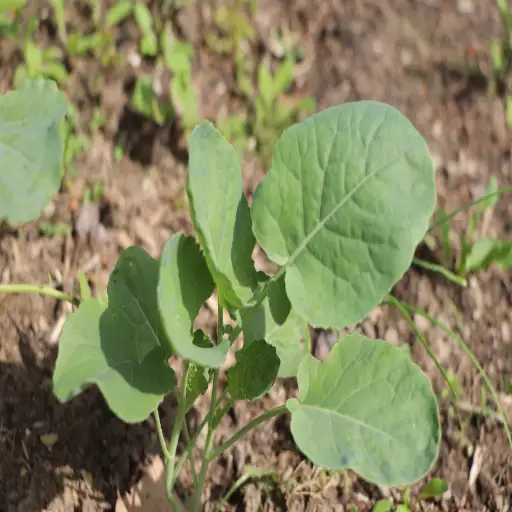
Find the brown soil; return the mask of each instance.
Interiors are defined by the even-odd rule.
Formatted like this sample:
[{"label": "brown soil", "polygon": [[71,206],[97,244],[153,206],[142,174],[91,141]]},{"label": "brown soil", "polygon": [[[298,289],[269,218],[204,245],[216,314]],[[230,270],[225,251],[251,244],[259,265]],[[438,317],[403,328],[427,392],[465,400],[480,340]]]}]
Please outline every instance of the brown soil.
[{"label": "brown soil", "polygon": [[[494,3],[482,0],[414,2],[410,0],[312,1],[261,0],[252,21],[259,37],[258,54],[271,52],[272,30],[285,24],[298,35],[306,55],[299,72],[297,94],[313,94],[320,110],[333,104],[362,99],[377,99],[392,104],[408,116],[427,139],[436,162],[439,201],[448,211],[479,195],[492,175],[502,186],[512,182],[511,133],[504,119],[503,100],[486,95],[487,44],[502,31]],[[25,295],[0,297],[0,511],[86,511],[113,510],[118,499],[139,480],[150,457],[160,453],[152,420],[129,427],[114,417],[95,388],[62,405],[55,400],[50,387],[59,329],[70,310],[50,299]],[[140,245],[156,257],[172,232],[191,229],[183,191],[187,155],[178,124],[160,127],[129,110],[129,93],[139,69],[102,70],[93,58],[72,62],[69,93],[79,108],[84,128],[95,106],[100,108],[106,119],[105,127],[93,135],[91,148],[77,161],[78,176],[59,195],[45,215],[48,219],[88,226],[78,209],[85,185],[98,178],[105,180],[105,201],[98,218],[93,215],[88,227],[100,234],[81,241],[77,235],[44,238],[33,224],[6,230],[0,235],[0,282],[47,282],[49,273],[55,285],[73,290],[77,268],[87,268],[94,290],[103,289],[120,251],[131,244]],[[467,357],[448,336],[420,318],[415,318],[444,367],[452,371],[463,390],[460,425],[449,401],[441,400],[443,436],[440,458],[432,473],[446,479],[450,491],[441,502],[424,503],[417,510],[512,511],[512,457],[502,425],[488,414],[482,413],[481,379]],[[210,468],[205,509],[212,510],[248,465],[277,472],[279,481],[251,480],[233,494],[224,510],[349,510],[369,511],[377,499],[400,494],[368,485],[349,472],[325,476],[306,463],[291,439],[287,417],[267,424],[239,442]],[[471,277],[467,288],[458,287],[430,273],[412,269],[396,287],[396,296],[424,309],[459,333],[480,361],[510,412],[510,397],[505,394],[505,379],[512,379],[512,275],[493,268]],[[180,33],[196,45],[194,76],[204,117],[214,118],[221,105],[237,105],[230,60],[212,55],[203,39],[212,26],[212,6],[206,1],[184,7],[175,20]],[[371,336],[411,346],[414,359],[428,373],[438,394],[446,387],[435,366],[396,311],[380,306],[357,328]],[[263,409],[281,403],[296,392],[294,382],[279,382],[261,403],[239,403],[219,428],[218,442]],[[512,233],[512,200],[504,196],[485,227],[487,236],[510,238]],[[20,56],[9,43],[2,42],[0,90],[6,91]],[[244,173],[249,193],[262,177],[261,165],[248,154]],[[129,23],[119,53],[133,50],[133,28]],[[317,332],[316,354],[325,356],[328,333]],[[84,27],[85,11],[69,8],[73,25]],[[113,146],[122,141],[127,155],[119,162],[113,161]],[[165,427],[173,419],[172,401],[161,406]],[[42,41],[56,37],[50,23],[45,21]],[[202,416],[208,406],[208,398],[201,398],[194,416]],[[459,215],[456,225],[460,231],[467,225],[467,216]],[[181,491],[191,484],[187,471],[180,480]],[[90,84],[95,73],[100,72],[100,84]]]}]

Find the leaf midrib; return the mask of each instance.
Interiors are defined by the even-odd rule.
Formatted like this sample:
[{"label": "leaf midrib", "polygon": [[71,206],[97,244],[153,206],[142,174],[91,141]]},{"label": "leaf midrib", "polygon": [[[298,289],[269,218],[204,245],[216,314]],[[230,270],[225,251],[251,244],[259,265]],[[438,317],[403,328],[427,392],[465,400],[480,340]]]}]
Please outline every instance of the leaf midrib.
[{"label": "leaf midrib", "polygon": [[296,259],[302,252],[313,238],[338,211],[354,196],[361,187],[378,173],[382,171],[387,167],[392,165],[404,157],[402,155],[398,155],[380,167],[377,168],[369,174],[345,196],[335,208],[318,223],[315,227],[303,240],[291,255],[286,263],[281,269],[285,269],[292,265]]},{"label": "leaf midrib", "polygon": [[333,410],[310,404],[299,403],[301,408],[305,409],[309,409],[316,412],[318,411],[324,414],[331,414],[339,417],[346,421],[349,421],[355,423],[363,428],[371,430],[388,438],[404,446],[406,446],[404,442],[399,438],[395,438],[390,434],[373,426],[355,418],[342,413],[338,411]]}]

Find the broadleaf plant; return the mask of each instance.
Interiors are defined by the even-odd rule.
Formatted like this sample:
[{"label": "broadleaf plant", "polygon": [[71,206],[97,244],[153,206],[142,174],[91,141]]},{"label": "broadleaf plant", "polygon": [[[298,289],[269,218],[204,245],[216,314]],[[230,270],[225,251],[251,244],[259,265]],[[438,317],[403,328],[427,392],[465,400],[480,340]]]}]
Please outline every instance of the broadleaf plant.
[{"label": "broadleaf plant", "polygon": [[5,220],[11,223],[24,223],[37,218],[42,210],[59,189],[61,180],[62,142],[60,136],[60,124],[67,112],[68,104],[64,94],[58,90],[55,84],[47,79],[31,80],[26,79],[17,90],[13,90],[0,98],[0,160],[2,168],[0,175],[0,221]]},{"label": "broadleaf plant", "polygon": [[[197,237],[174,233],[157,261],[142,249],[131,247],[123,251],[108,283],[108,300],[88,297],[82,300],[45,287],[12,285],[0,291],[33,291],[71,302],[77,307],[67,320],[61,336],[53,381],[54,395],[64,403],[91,385],[97,385],[112,411],[125,422],[140,422],[153,413],[166,465],[166,491],[174,511],[180,507],[173,490],[184,461],[193,458],[194,445],[203,428],[208,425],[200,473],[194,476],[194,489],[185,506],[200,511],[208,465],[254,427],[281,414],[291,413],[291,432],[300,450],[313,462],[326,468],[350,468],[370,481],[386,486],[410,484],[425,476],[437,458],[440,436],[438,406],[429,381],[403,349],[355,333],[341,338],[324,363],[311,356],[309,326],[335,328],[353,326],[383,300],[410,265],[416,245],[422,240],[435,204],[434,169],[426,143],[410,122],[393,107],[369,100],[331,107],[284,131],[273,152],[272,167],[256,191],[251,207],[243,194],[241,167],[234,149],[210,122],[201,122],[191,133],[187,192]],[[215,443],[215,429],[236,400],[255,400],[267,393],[279,375],[297,377],[300,395],[252,420],[220,445]],[[192,437],[186,428],[187,414],[198,397],[211,387],[210,410]],[[200,308],[213,294],[217,294],[217,335],[197,329],[194,324]],[[176,417],[167,443],[157,410],[165,396],[176,390]],[[38,137],[53,126],[62,110],[51,108],[19,127]],[[279,269],[272,276],[256,271],[251,256],[257,240]],[[227,370],[227,386],[221,390],[220,368],[226,364],[228,351],[235,351],[233,366]],[[179,356],[184,364],[179,383],[169,361]],[[186,450],[177,458],[178,440],[183,429],[186,435]],[[38,159],[26,159],[27,172],[41,171]],[[57,142],[53,146],[52,163],[59,159]],[[10,162],[10,152],[3,147],[0,156]],[[224,323],[226,312],[236,325]],[[44,93],[55,100],[53,88]],[[235,343],[243,332],[243,346]]]}]

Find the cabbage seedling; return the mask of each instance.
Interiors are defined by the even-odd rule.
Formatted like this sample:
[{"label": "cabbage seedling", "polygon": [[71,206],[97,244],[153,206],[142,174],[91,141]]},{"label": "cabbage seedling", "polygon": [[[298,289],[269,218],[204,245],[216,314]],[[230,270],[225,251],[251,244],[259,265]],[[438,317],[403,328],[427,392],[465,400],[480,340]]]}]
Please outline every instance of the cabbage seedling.
[{"label": "cabbage seedling", "polygon": [[[195,474],[191,510],[200,510],[208,465],[250,430],[278,415],[291,414],[291,433],[299,449],[315,464],[330,469],[350,468],[369,481],[384,486],[404,486],[423,478],[437,458],[440,438],[438,405],[429,380],[401,348],[355,333],[340,339],[325,362],[313,358],[306,341],[309,327],[344,328],[360,322],[383,298],[409,268],[417,245],[425,235],[435,202],[434,168],[426,143],[410,122],[393,107],[371,100],[333,106],[284,131],[273,152],[271,168],[257,189],[250,206],[243,193],[242,173],[236,151],[210,122],[201,122],[191,134],[187,192],[196,236],[174,233],[157,260],[140,248],[131,247],[122,252],[108,283],[108,301],[87,297],[67,320],[62,333],[53,379],[53,392],[62,403],[73,398],[88,385],[97,384],[112,411],[125,422],[140,422],[154,414],[167,470],[167,495],[175,510],[178,506],[173,493],[174,484],[202,429],[208,429],[200,471]],[[236,400],[257,400],[269,390],[279,376],[297,377],[299,396],[265,412],[218,445],[213,437],[220,420]],[[188,434],[186,416],[198,396],[211,386],[210,411],[193,436],[186,435],[187,445],[181,457],[176,455],[180,432]],[[217,334],[214,338],[192,326],[201,306],[215,291],[218,299]],[[170,393],[177,394],[177,415],[167,442],[158,414],[159,403]],[[256,241],[279,268],[273,276],[255,270],[252,255]],[[219,369],[241,333],[244,346],[235,353],[235,364],[227,371],[227,388],[220,390]],[[168,362],[171,355],[182,358],[184,370],[180,383]],[[236,326],[224,325],[224,311],[236,321]]]}]

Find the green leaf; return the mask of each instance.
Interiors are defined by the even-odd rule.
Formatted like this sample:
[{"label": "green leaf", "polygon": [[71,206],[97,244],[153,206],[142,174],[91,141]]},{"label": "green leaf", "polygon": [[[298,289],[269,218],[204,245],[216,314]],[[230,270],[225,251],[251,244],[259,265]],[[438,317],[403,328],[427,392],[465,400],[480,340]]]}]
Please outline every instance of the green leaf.
[{"label": "green leaf", "polygon": [[276,97],[287,92],[294,82],[295,64],[294,60],[288,57],[280,66],[274,77],[273,82],[274,94]]},{"label": "green leaf", "polygon": [[[488,198],[484,201],[478,204],[479,209],[482,211],[489,209],[493,209],[496,205],[498,201],[499,195],[497,194]],[[488,184],[485,189],[484,196],[498,192],[498,182],[494,176],[492,176]]]},{"label": "green leaf", "polygon": [[[186,403],[185,410],[189,410],[192,406],[199,395],[203,394],[207,391],[210,378],[210,369],[202,367],[190,362],[187,383]],[[213,344],[207,334],[199,329],[194,332],[193,341],[194,345],[205,348],[213,347]]]},{"label": "green leaf", "polygon": [[83,302],[77,311],[66,320],[59,344],[59,349],[53,379],[53,391],[58,400],[63,402],[71,399],[89,385],[94,384],[98,385],[111,410],[121,419],[129,424],[144,421],[158,406],[164,397],[176,388],[176,376],[167,363],[167,358],[163,349],[155,349],[141,364],[135,360],[131,349],[134,333],[130,319],[123,310],[106,309],[97,299],[90,299]]},{"label": "green leaf", "polygon": [[493,263],[498,264],[504,271],[512,267],[512,240],[498,240],[482,239],[475,242],[470,248],[465,261],[465,271],[469,273],[488,268]]},{"label": "green leaf", "polygon": [[352,334],[346,336],[334,346],[328,359],[323,364],[308,354],[300,364],[298,376],[300,399],[289,399],[286,404],[292,415],[291,432],[300,450],[318,466],[334,469],[351,468],[366,480],[380,485],[393,486],[407,485],[422,478],[437,458],[440,438],[439,414],[435,395],[427,378],[403,350],[380,340],[372,340],[360,334]]},{"label": "green leaf", "polygon": [[141,363],[151,351],[158,347],[165,347],[168,351],[170,345],[166,337],[158,309],[157,292],[159,277],[159,262],[150,256],[144,249],[132,246],[122,252],[110,277],[108,285],[108,292],[110,308],[114,311],[123,311],[130,322],[133,334],[131,340],[132,344],[129,348],[132,355],[132,359]]},{"label": "green leaf", "polygon": [[425,499],[441,497],[448,489],[448,485],[444,480],[440,478],[434,477],[426,484],[422,488],[418,498],[421,500]]},{"label": "green leaf", "polygon": [[466,272],[472,272],[483,269],[488,267],[491,262],[492,254],[496,247],[497,242],[494,240],[486,239],[482,239],[475,242],[470,248],[466,258],[464,267]]},{"label": "green leaf", "polygon": [[252,259],[255,240],[251,230],[251,219],[247,201],[243,195],[242,173],[236,151],[210,122],[201,122],[193,131],[189,142],[190,154],[187,187],[192,219],[202,246],[208,267],[217,286],[220,303],[227,307],[240,308],[249,302],[257,285],[256,274]]},{"label": "green leaf", "polygon": [[305,348],[302,342],[308,328],[306,322],[302,319],[291,309],[291,305],[286,293],[284,281],[284,275],[276,281],[270,281],[267,296],[262,303],[242,312],[242,323],[245,347],[254,341],[264,339],[271,345],[275,347],[280,360],[279,377],[295,377],[300,363],[305,353]]},{"label": "green leaf", "polygon": [[140,45],[141,55],[155,57],[158,51],[158,41],[155,32],[148,32],[142,36]]},{"label": "green leaf", "polygon": [[200,249],[193,237],[188,236],[178,233],[171,238],[164,248],[160,262],[160,274],[157,292],[158,300],[158,308],[162,317],[164,327],[171,344],[171,348],[183,358],[191,361],[201,366],[217,368],[224,362],[229,346],[228,340],[208,349],[194,344],[192,333],[192,325],[203,303],[213,292],[214,284]]},{"label": "green leaf", "polygon": [[134,4],[133,0],[120,0],[107,12],[106,19],[106,26],[112,26],[117,25],[122,22],[129,17],[132,13],[134,9]]},{"label": "green leaf", "polygon": [[16,11],[21,9],[27,2],[27,0],[1,0],[0,3],[0,12],[8,11],[12,10]]},{"label": "green leaf", "polygon": [[294,309],[314,327],[345,327],[357,323],[371,311],[410,266],[416,246],[422,240],[435,204],[434,166],[425,142],[409,121],[396,108],[374,101],[362,101],[329,108],[286,130],[274,150],[271,169],[257,189],[252,204],[253,228],[256,238],[271,260],[286,269],[286,290]]},{"label": "green leaf", "polygon": [[29,75],[34,78],[41,74],[42,70],[43,62],[43,53],[41,47],[36,44],[29,39],[25,45],[24,54],[25,63],[27,67]]},{"label": "green leaf", "polygon": [[228,370],[228,389],[231,397],[236,400],[255,400],[265,394],[273,384],[277,377],[280,362],[276,352],[276,349],[263,340],[258,340],[253,342],[236,353],[237,363]]},{"label": "green leaf", "polygon": [[40,79],[35,81],[27,80],[17,90],[0,97],[0,160],[2,164],[2,171],[0,175],[0,219],[13,223],[24,223],[37,218],[42,210],[55,193],[59,190],[61,177],[60,168],[62,153],[62,144],[60,136],[59,126],[66,113],[68,105],[66,99],[53,82]]},{"label": "green leaf", "polygon": [[383,499],[378,501],[375,505],[372,510],[372,512],[393,512],[393,505],[391,501],[386,499]]},{"label": "green leaf", "polygon": [[134,5],[134,13],[136,22],[143,35],[149,34],[153,34],[153,21],[150,9],[147,5],[139,1]]},{"label": "green leaf", "polygon": [[258,68],[258,88],[260,97],[265,107],[270,107],[274,101],[276,96],[274,92],[274,85],[273,81],[272,76],[269,70],[264,64],[260,64]]}]

